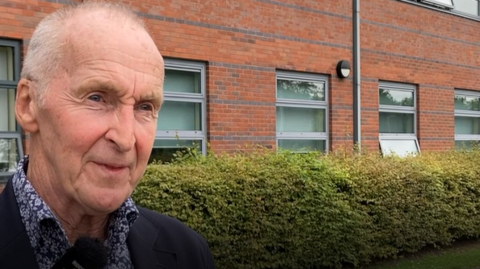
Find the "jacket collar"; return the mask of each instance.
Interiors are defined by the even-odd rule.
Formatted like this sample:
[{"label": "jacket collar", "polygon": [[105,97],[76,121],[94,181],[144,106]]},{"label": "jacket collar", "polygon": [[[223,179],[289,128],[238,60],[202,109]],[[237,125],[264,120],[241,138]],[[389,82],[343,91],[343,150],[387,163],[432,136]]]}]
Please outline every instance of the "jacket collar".
[{"label": "jacket collar", "polygon": [[158,228],[146,219],[141,212],[139,217],[131,228],[127,240],[127,244],[129,247],[131,258],[135,269],[151,269],[156,268],[161,269],[176,269],[177,265],[176,254],[163,249],[162,242],[158,240],[159,233]]},{"label": "jacket collar", "polygon": [[[38,264],[23,223],[21,219],[19,211],[13,189],[13,185],[10,179],[4,189],[0,196],[0,264],[2,264],[2,268],[8,269],[21,268],[27,268],[38,269]],[[12,257],[17,257],[19,253],[19,249],[22,253],[22,259],[12,259]]]}]

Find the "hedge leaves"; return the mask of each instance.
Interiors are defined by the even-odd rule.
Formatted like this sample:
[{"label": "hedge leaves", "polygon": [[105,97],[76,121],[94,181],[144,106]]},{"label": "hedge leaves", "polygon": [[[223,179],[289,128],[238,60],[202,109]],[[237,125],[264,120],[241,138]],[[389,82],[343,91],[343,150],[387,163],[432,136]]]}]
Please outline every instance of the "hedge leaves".
[{"label": "hedge leaves", "polygon": [[467,237],[478,237],[480,233],[480,153],[476,151],[437,153],[424,153],[420,156],[403,158],[391,157],[384,158],[375,154],[360,155],[340,153],[321,156],[315,153],[306,154],[280,153],[260,151],[244,154],[199,156],[194,154],[192,158],[183,156],[181,161],[170,164],[151,164],[132,196],[137,204],[177,218],[201,234],[207,239],[219,269],[302,268],[340,268],[346,265],[362,265],[377,259],[393,257],[402,252],[414,252],[427,245],[449,244],[455,239]]}]

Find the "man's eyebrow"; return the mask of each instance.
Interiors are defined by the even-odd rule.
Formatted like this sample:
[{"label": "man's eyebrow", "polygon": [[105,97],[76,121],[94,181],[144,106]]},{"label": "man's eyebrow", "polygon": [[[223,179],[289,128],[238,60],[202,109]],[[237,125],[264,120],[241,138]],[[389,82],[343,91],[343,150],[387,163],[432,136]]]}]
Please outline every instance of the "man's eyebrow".
[{"label": "man's eyebrow", "polygon": [[120,88],[119,90],[112,82],[94,79],[95,80],[88,80],[80,85],[79,85],[78,89],[78,93],[84,93],[97,90],[100,91],[107,91],[120,92]]},{"label": "man's eyebrow", "polygon": [[160,106],[162,102],[163,104],[163,94],[161,89],[156,89],[158,88],[153,89],[153,88],[148,91],[149,92],[144,92],[140,97],[142,101],[151,101],[160,102],[159,104]]},{"label": "man's eyebrow", "polygon": [[149,100],[160,99],[162,98],[162,93],[160,91],[156,90],[152,91],[150,91],[141,95],[141,98],[145,100]]}]

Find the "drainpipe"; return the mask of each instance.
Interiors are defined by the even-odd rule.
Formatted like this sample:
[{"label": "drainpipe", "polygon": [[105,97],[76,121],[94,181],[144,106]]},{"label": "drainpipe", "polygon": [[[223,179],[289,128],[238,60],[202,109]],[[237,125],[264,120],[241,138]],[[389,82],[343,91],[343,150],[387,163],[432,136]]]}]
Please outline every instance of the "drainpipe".
[{"label": "drainpipe", "polygon": [[356,144],[358,148],[357,148],[359,153],[361,149],[361,86],[360,63],[360,0],[353,0],[353,14],[352,18],[353,22],[353,119],[354,123],[353,134],[354,144]]}]

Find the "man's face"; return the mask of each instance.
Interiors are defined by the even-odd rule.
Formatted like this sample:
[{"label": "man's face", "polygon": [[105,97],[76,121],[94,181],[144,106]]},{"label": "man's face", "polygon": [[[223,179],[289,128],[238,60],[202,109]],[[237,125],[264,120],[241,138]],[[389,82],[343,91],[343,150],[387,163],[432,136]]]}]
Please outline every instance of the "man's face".
[{"label": "man's face", "polygon": [[126,26],[114,26],[100,14],[75,25],[76,34],[68,37],[75,45],[68,50],[65,62],[59,70],[55,79],[49,84],[44,107],[39,109],[38,116],[39,135],[45,163],[49,166],[46,175],[51,177],[50,182],[61,202],[79,206],[88,214],[100,214],[114,211],[131,193],[143,174],[152,148],[156,130],[156,117],[161,104],[163,79],[163,61],[153,42],[146,32]]}]

